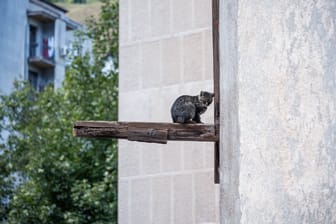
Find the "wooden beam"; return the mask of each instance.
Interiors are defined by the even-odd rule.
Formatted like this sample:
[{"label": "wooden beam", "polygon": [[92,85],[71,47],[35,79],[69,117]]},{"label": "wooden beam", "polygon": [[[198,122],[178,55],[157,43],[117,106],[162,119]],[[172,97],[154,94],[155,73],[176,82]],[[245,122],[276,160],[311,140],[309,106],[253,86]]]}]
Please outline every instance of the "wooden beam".
[{"label": "wooden beam", "polygon": [[213,72],[214,94],[215,92],[214,101],[214,117],[215,133],[218,137],[218,141],[214,145],[214,175],[215,183],[220,183],[219,174],[219,151],[220,153],[219,147],[220,125],[220,70],[220,66],[219,31],[219,6],[220,0],[212,0],[212,24],[213,46]]},{"label": "wooden beam", "polygon": [[207,124],[187,124],[165,123],[143,122],[120,122],[98,121],[78,121],[74,123],[73,132],[73,136],[80,137],[105,138],[113,138],[126,139],[131,141],[135,141],[166,144],[168,140],[179,141],[190,141],[213,142],[219,141],[215,133],[215,126]]}]

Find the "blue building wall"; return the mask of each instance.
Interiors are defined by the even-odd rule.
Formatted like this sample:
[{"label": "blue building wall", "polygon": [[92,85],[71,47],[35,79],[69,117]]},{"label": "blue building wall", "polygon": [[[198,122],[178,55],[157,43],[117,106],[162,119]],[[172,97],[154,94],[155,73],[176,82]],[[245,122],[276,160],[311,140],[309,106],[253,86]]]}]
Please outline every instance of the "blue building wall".
[{"label": "blue building wall", "polygon": [[26,11],[28,7],[28,0],[1,0],[0,3],[0,49],[0,93],[9,93],[12,88],[12,84],[15,78],[19,79],[25,78],[26,62],[26,47],[27,39],[26,41],[27,24],[27,20]]},{"label": "blue building wall", "polygon": [[[6,94],[11,93],[14,79],[29,80],[29,70],[38,74],[37,89],[42,90],[45,85],[52,82],[55,88],[60,87],[65,75],[66,59],[65,55],[62,53],[62,49],[66,48],[73,39],[72,30],[82,26],[67,17],[63,9],[42,0],[0,0],[0,79],[0,94]],[[31,44],[29,39],[30,35],[30,25],[33,25],[38,31],[36,37],[36,58],[45,58],[42,52],[44,45],[43,40],[50,37],[53,37],[53,56],[49,58],[53,65],[48,67],[38,62],[36,63],[29,62]],[[32,12],[36,13],[42,12],[40,18],[32,16],[28,16],[28,12]],[[41,17],[46,15],[50,16],[49,20]]]}]

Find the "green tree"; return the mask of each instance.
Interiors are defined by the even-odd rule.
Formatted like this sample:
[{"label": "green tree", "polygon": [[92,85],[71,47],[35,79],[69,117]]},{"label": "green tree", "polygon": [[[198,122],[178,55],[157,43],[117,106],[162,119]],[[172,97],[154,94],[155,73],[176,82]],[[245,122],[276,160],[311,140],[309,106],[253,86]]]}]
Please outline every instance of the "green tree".
[{"label": "green tree", "polygon": [[[81,38],[75,47],[77,53],[81,51],[81,42],[83,38],[91,38],[93,45],[93,50],[92,54],[87,53],[74,56],[71,65],[67,70],[65,79],[61,88],[55,90],[51,87],[46,88],[43,92],[38,93],[26,82],[15,82],[13,92],[9,95],[0,95],[0,133],[7,135],[0,146],[0,217],[6,217],[8,223],[36,224],[41,223],[56,224],[69,223],[92,224],[117,223],[117,142],[113,140],[100,140],[76,138],[72,137],[72,125],[75,120],[117,120],[118,94],[118,75],[117,71],[118,63],[118,1],[104,0],[99,20],[89,19],[87,33],[81,34]],[[114,69],[106,70],[106,61],[112,62]]]}]

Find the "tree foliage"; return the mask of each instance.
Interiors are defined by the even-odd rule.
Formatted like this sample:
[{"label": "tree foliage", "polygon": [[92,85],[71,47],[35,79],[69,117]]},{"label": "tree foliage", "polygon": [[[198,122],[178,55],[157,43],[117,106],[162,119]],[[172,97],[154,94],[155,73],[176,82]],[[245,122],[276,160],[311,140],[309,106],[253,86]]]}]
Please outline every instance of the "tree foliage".
[{"label": "tree foliage", "polygon": [[[90,37],[94,46],[92,54],[87,53],[74,56],[71,64],[66,73],[66,77],[61,88],[55,90],[51,87],[46,88],[43,92],[37,93],[28,83],[15,81],[13,92],[9,95],[0,95],[0,131],[3,136],[0,151],[0,217],[5,217],[8,223],[38,224],[43,223],[53,224],[72,223],[80,224],[91,223],[101,224],[110,223],[117,223],[117,145],[115,140],[100,140],[76,138],[72,137],[72,125],[75,120],[117,120],[118,76],[117,72],[118,62],[118,2],[111,0],[103,0],[102,12],[98,20],[90,19],[88,23],[87,32],[82,34],[82,38]],[[108,70],[104,69],[107,60],[113,61],[114,69]],[[80,48],[81,40],[76,46]]]}]

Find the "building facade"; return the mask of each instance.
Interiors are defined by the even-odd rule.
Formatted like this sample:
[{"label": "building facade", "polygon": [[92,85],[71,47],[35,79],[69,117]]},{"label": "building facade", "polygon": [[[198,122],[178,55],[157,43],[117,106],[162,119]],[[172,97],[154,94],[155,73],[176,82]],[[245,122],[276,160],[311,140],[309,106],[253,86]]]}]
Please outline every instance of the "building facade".
[{"label": "building facade", "polygon": [[[332,0],[302,1],[235,0],[220,1],[220,139],[220,180],[219,191],[213,183],[212,163],[213,149],[212,144],[187,143],[176,142],[163,146],[119,141],[119,223],[198,223],[259,224],[336,223],[336,174],[336,59],[336,2]],[[201,89],[212,90],[210,0],[120,0],[120,120],[131,121],[170,121],[169,108],[176,97],[183,94],[196,94]],[[205,122],[212,123],[212,112],[207,112]]]},{"label": "building facade", "polygon": [[45,0],[2,0],[0,4],[1,13],[0,18],[1,22],[0,27],[0,66],[1,70],[0,79],[0,90],[4,93],[10,93],[14,79],[28,80],[32,84],[37,91],[42,91],[46,85],[52,84],[55,88],[60,86],[65,74],[66,59],[68,48],[72,41],[71,32],[81,26],[65,16],[66,10]]},{"label": "building facade", "polygon": [[[211,11],[211,1],[207,0],[120,0],[120,30],[119,121],[171,122],[170,108],[175,99],[181,95],[197,95],[202,90],[213,91]],[[219,219],[218,186],[214,184],[214,174],[213,170],[214,152],[213,143],[188,142],[170,142],[166,145],[127,142],[119,140],[119,224],[152,223],[168,224],[217,223]],[[213,123],[213,104],[202,117],[204,123]]]}]

